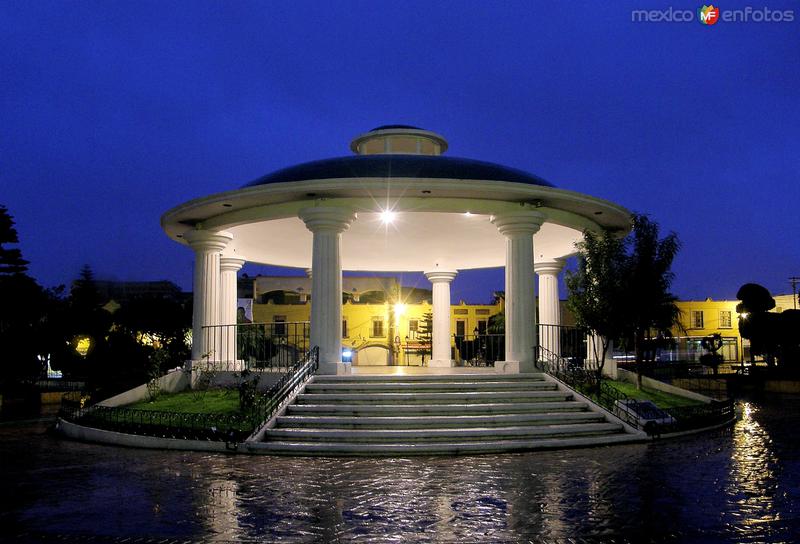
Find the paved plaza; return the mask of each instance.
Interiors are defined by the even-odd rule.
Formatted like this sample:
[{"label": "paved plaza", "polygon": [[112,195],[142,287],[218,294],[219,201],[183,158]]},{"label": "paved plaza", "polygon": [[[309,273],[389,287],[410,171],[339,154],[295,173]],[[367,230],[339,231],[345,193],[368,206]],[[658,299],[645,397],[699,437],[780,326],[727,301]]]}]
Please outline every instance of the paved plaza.
[{"label": "paved plaza", "polygon": [[521,454],[456,457],[366,459],[269,457],[138,450],[66,441],[46,432],[45,423],[0,424],[3,492],[0,526],[7,541],[174,542],[521,542],[791,542],[800,531],[800,501],[796,492],[800,484],[800,453],[794,445],[800,417],[792,408],[800,399],[785,396],[779,400],[752,399],[738,404],[743,416],[733,427],[702,435],[649,444]]}]

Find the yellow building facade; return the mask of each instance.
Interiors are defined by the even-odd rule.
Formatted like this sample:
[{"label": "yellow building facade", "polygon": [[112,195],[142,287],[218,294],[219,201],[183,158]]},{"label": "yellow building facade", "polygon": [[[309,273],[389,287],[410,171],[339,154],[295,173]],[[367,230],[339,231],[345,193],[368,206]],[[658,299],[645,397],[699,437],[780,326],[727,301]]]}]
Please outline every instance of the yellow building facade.
[{"label": "yellow building facade", "polygon": [[[705,352],[700,346],[701,338],[716,333],[722,336],[724,343],[720,352],[727,363],[750,361],[749,340],[742,338],[739,332],[739,321],[742,317],[736,311],[739,300],[723,300],[717,301],[710,299],[699,301],[693,300],[676,302],[681,312],[680,326],[673,328],[673,334],[678,340],[678,353],[686,360],[697,360]],[[780,313],[790,309],[797,309],[797,296],[789,294],[773,295],[776,305],[772,312]]]},{"label": "yellow building facade", "polygon": [[[425,320],[430,318],[432,306],[429,301],[414,303],[362,303],[349,300],[342,305],[342,345],[345,352],[350,351],[353,365],[403,365],[418,366],[429,359],[429,350],[424,356],[425,344],[422,340],[426,329]],[[450,317],[453,334],[459,336],[471,336],[477,332],[483,335],[487,331],[490,317],[503,311],[502,301],[493,304],[477,305],[463,303],[451,306]],[[310,303],[287,304],[255,303],[253,307],[253,320],[258,323],[285,322],[304,322],[310,319]]]},{"label": "yellow building facade", "polygon": [[[344,279],[342,314],[342,347],[345,353],[350,352],[353,365],[421,365],[430,358],[429,338],[424,342],[426,322],[433,313],[430,290],[402,287],[396,278],[357,277]],[[708,300],[677,301],[680,312],[679,324],[671,330],[676,341],[673,349],[663,353],[661,359],[680,361],[698,361],[705,352],[701,345],[702,339],[717,333],[724,339],[720,353],[726,363],[734,364],[749,360],[749,341],[742,338],[739,332],[740,315],[736,311],[738,300]],[[257,323],[290,322],[307,322],[310,318],[310,284],[307,278],[258,277],[253,279],[253,321]],[[502,297],[492,304],[467,304],[463,302],[450,306],[450,329],[454,336],[467,337],[488,332],[490,318],[504,311]],[[792,295],[775,295],[775,313],[794,308],[798,300]],[[566,326],[575,323],[562,303],[562,313],[560,322]],[[451,337],[452,357],[458,360],[459,354]]]},{"label": "yellow building facade", "polygon": [[[343,357],[356,365],[400,365],[419,366],[430,361],[431,338],[424,333],[432,327],[425,321],[431,319],[433,311],[431,290],[402,286],[397,277],[371,277],[345,276],[343,280],[341,338]],[[311,307],[310,299],[311,281],[309,277],[285,276],[260,276],[249,279],[248,298],[252,299],[252,320],[257,323],[293,323],[310,321]],[[493,303],[482,305],[460,303],[450,306],[450,331],[457,336],[469,336],[487,333],[490,317],[503,311],[502,298]],[[453,359],[457,358],[454,340],[451,336],[450,342]]]},{"label": "yellow building facade", "polygon": [[745,352],[745,348],[749,348],[749,342],[742,340],[738,326],[740,315],[735,311],[739,300],[727,300],[715,301],[709,298],[701,301],[693,300],[676,302],[680,312],[680,325],[673,328],[672,332],[677,342],[677,351],[675,355],[678,360],[698,360],[705,351],[701,346],[701,342],[704,337],[714,334],[719,334],[723,339],[723,346],[719,353],[723,356],[723,360],[728,363],[742,362]]}]

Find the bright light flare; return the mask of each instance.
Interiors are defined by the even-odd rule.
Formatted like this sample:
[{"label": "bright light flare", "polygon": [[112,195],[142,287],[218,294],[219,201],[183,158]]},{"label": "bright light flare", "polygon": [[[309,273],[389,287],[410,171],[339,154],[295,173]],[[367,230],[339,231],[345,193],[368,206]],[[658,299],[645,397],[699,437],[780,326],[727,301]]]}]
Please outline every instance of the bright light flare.
[{"label": "bright light flare", "polygon": [[393,223],[397,216],[397,213],[391,210],[385,210],[380,213],[380,218],[383,223],[387,225]]}]

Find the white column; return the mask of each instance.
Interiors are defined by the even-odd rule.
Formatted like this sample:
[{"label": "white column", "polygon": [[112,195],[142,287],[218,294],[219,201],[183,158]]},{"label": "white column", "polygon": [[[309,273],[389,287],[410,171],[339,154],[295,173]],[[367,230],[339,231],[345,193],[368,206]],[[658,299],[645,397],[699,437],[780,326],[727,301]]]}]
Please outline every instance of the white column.
[{"label": "white column", "polygon": [[342,283],[342,275],[340,251],[340,243],[341,235],[355,218],[355,214],[351,209],[331,207],[314,207],[301,209],[298,215],[313,234],[312,262],[311,319],[310,341],[312,346],[318,346],[320,354],[319,374],[333,374],[350,373],[350,364],[341,362]]},{"label": "white column", "polygon": [[534,372],[535,345],[537,344],[535,310],[535,288],[533,262],[533,236],[539,229],[545,218],[541,213],[527,209],[515,212],[509,212],[495,216],[492,220],[506,240],[506,271],[505,361],[496,363],[496,369],[504,373]]},{"label": "white column", "polygon": [[432,284],[432,311],[433,315],[432,346],[430,367],[454,367],[454,362],[451,357],[451,345],[450,284],[457,275],[457,271],[439,269],[425,272],[426,277]]},{"label": "white column", "polygon": [[193,315],[192,360],[194,364],[203,360],[216,360],[215,348],[213,340],[204,328],[219,324],[220,314],[219,306],[220,298],[220,254],[232,238],[232,234],[225,232],[214,232],[199,230],[193,230],[184,234],[183,238],[195,252],[195,261],[193,279]]},{"label": "white column", "polygon": [[224,325],[217,340],[220,344],[220,356],[219,360],[226,364],[229,370],[240,371],[242,366],[237,360],[237,327],[236,329],[238,304],[237,285],[237,274],[244,264],[246,260],[233,256],[223,255],[220,259],[220,325]]},{"label": "white column", "polygon": [[553,325],[553,327],[540,327],[541,337],[539,341],[542,347],[555,354],[560,355],[560,310],[558,275],[564,267],[565,262],[560,259],[546,261],[534,263],[534,270],[538,277],[539,323],[543,325]]}]

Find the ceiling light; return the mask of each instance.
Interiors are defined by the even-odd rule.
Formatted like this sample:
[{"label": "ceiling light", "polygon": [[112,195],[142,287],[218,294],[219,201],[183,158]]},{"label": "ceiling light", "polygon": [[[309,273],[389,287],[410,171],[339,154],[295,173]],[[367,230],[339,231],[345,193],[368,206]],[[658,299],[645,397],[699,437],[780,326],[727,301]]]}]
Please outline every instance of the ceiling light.
[{"label": "ceiling light", "polygon": [[385,224],[390,224],[396,219],[397,213],[391,210],[383,210],[380,214],[381,221]]}]

